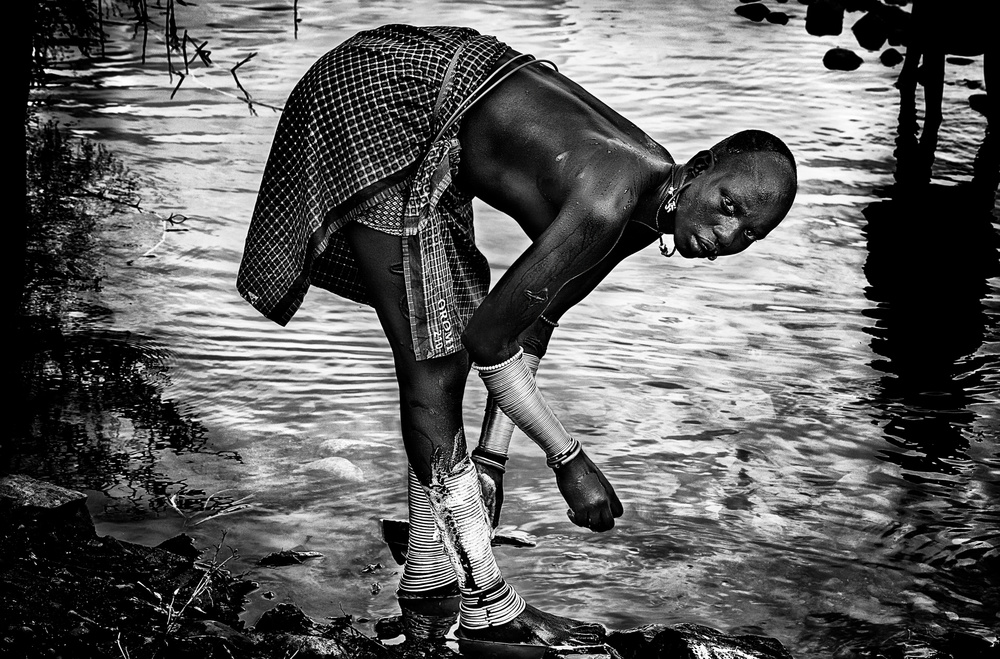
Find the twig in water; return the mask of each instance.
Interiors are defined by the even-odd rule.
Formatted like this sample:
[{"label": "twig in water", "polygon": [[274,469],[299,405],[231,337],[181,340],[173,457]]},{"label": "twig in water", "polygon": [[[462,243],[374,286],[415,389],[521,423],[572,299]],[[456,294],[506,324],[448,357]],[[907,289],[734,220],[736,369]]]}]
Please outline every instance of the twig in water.
[{"label": "twig in water", "polygon": [[252,494],[228,503],[220,503],[217,510],[210,510],[213,498],[228,490],[222,490],[211,495],[202,502],[201,510],[191,513],[183,511],[178,504],[178,498],[183,493],[176,493],[167,498],[167,504],[185,520],[184,525],[196,526],[207,521],[240,512],[257,506],[252,503],[246,503],[253,498]]},{"label": "twig in water", "polygon": [[185,215],[173,214],[163,220],[163,230],[159,242],[151,248],[142,254],[142,258],[155,256],[155,252],[165,241],[167,232],[173,230],[168,228],[168,225],[174,225],[181,224],[188,219]]},{"label": "twig in water", "polygon": [[170,99],[172,100],[179,89],[184,80],[186,76],[183,72],[177,71],[171,66],[169,68],[172,79],[172,75],[176,74],[179,78],[177,85],[174,88],[171,94]]},{"label": "twig in water", "polygon": [[253,52],[235,65],[231,70],[231,72],[239,90],[245,95],[245,102],[247,103],[249,110],[253,116],[257,115],[256,110],[254,109],[252,100],[249,94],[240,82],[237,73],[237,69],[251,59],[256,56],[257,52]]},{"label": "twig in water", "polygon": [[187,31],[185,31],[184,39],[192,44],[195,49],[195,55],[191,57],[191,62],[193,62],[195,56],[199,57],[205,66],[211,66],[212,64],[210,57],[211,51],[203,50],[209,41],[205,41],[199,45],[195,40],[188,35]]}]

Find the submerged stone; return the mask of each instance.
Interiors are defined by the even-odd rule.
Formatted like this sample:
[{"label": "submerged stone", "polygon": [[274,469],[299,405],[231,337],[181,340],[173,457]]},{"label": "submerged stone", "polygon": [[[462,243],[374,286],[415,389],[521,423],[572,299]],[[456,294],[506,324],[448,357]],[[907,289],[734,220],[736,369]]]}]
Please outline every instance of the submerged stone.
[{"label": "submerged stone", "polygon": [[834,35],[840,35],[843,28],[844,10],[843,6],[834,0],[816,0],[808,5],[805,24],[808,33],[815,36]]},{"label": "submerged stone", "polygon": [[855,70],[860,67],[862,60],[857,54],[850,50],[842,48],[831,48],[824,56],[823,61],[825,67],[831,70],[850,71]]},{"label": "submerged stone", "polygon": [[761,21],[770,14],[770,10],[763,3],[757,2],[752,3],[753,4],[740,5],[735,8],[735,12],[739,15],[744,17],[752,21],[757,22]]},{"label": "submerged stone", "polygon": [[869,12],[857,20],[851,28],[859,45],[867,50],[873,51],[879,49],[885,44],[888,37],[889,27],[882,18],[874,13]]},{"label": "submerged stone", "polygon": [[309,472],[324,472],[343,480],[354,482],[360,482],[364,480],[364,474],[362,470],[348,459],[341,457],[326,457],[307,463],[300,468],[300,471]]},{"label": "submerged stone", "polygon": [[882,64],[888,67],[895,67],[903,61],[904,57],[896,48],[887,48],[880,56],[880,60]]},{"label": "submerged stone", "polygon": [[792,659],[792,655],[774,638],[754,635],[732,635],[706,626],[691,624],[680,624],[671,626],[653,625],[609,633],[607,643],[624,659]]},{"label": "submerged stone", "polygon": [[183,533],[166,540],[155,546],[157,549],[161,549],[192,560],[198,559],[203,552],[195,546],[194,538]]}]

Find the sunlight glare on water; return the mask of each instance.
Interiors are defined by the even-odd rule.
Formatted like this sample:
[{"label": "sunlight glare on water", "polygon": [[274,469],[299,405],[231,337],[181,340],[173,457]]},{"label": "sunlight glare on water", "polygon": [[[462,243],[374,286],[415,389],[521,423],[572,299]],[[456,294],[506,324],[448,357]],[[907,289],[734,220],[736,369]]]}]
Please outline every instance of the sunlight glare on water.
[{"label": "sunlight glare on water", "polygon": [[[378,518],[405,518],[404,461],[390,352],[372,311],[315,289],[286,329],[264,320],[236,294],[234,282],[247,226],[279,113],[263,106],[250,116],[227,69],[254,52],[239,70],[240,80],[256,101],[278,107],[313,60],[356,31],[390,22],[462,24],[496,35],[515,49],[548,59],[684,160],[737,129],[756,127],[777,133],[797,156],[800,188],[796,204],[779,230],[745,254],[711,263],[662,258],[653,247],[624,262],[593,295],[564,317],[540,370],[539,383],[564,425],[580,438],[616,487],[627,511],[613,532],[599,536],[572,526],[538,450],[519,433],[514,436],[503,525],[537,537],[534,550],[497,550],[505,575],[529,601],[542,608],[618,626],[690,622],[773,634],[799,657],[824,656],[861,626],[892,631],[962,619],[976,631],[998,622],[949,575],[997,552],[996,417],[997,371],[988,374],[972,420],[955,433],[976,438],[954,457],[952,472],[920,477],[885,439],[884,418],[872,404],[880,377],[871,344],[863,209],[891,179],[897,96],[893,74],[870,55],[861,70],[848,74],[824,70],[822,54],[851,37],[814,39],[803,30],[804,6],[779,4],[794,18],[789,26],[749,23],[732,12],[735,2],[517,2],[513,3],[304,0],[296,39],[290,9],[258,0],[177,8],[194,39],[208,41],[216,67],[197,67],[176,93],[155,37],[145,66],[128,27],[117,30],[107,61],[66,82],[55,107],[74,127],[108,144],[144,179],[146,208],[186,216],[185,231],[170,233],[154,259],[139,260],[119,287],[132,304],[116,310],[115,327],[147,334],[173,354],[167,395],[191,410],[205,427],[212,450],[237,452],[239,460],[164,455],[160,468],[172,483],[255,495],[256,509],[202,524],[193,531],[207,545],[225,528],[252,580],[318,618],[349,612],[367,619],[395,613],[396,568],[379,537]],[[514,222],[477,201],[477,232],[496,279],[528,244]],[[276,571],[255,567],[261,555],[294,546],[322,552],[324,559]],[[467,433],[477,437],[486,394],[477,378],[470,378],[465,403]],[[122,523],[107,518],[101,529],[126,538],[155,536],[158,520]],[[966,135],[981,135],[984,123],[967,109],[957,117]],[[977,354],[996,369],[995,335]],[[251,617],[272,604],[252,594]],[[388,568],[372,575],[360,569],[378,561]],[[981,62],[961,72],[981,79]],[[943,158],[948,173],[964,160]]]}]

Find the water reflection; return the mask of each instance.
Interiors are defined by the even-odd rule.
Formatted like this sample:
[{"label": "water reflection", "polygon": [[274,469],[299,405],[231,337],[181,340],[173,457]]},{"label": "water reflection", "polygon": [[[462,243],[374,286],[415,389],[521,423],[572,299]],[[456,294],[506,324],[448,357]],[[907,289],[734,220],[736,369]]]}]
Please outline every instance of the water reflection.
[{"label": "water reflection", "polygon": [[[277,597],[250,601],[248,623],[282,599],[291,599],[317,619],[346,612],[373,619],[400,612],[393,596],[395,568],[373,577],[364,566],[390,558],[378,532],[378,518],[405,515],[404,474],[391,355],[371,311],[316,292],[293,325],[281,330],[258,318],[232,290],[236,266],[277,114],[250,115],[238,100],[229,67],[256,51],[239,76],[252,96],[278,106],[314,58],[358,29],[395,21],[473,25],[547,58],[684,159],[736,127],[778,127],[800,160],[802,187],[793,213],[775,235],[732,261],[710,265],[663,259],[654,251],[631,258],[567,318],[539,381],[562,415],[614,475],[630,511],[613,534],[591,537],[568,527],[561,498],[529,441],[516,438],[506,524],[539,537],[536,549],[498,549],[505,570],[533,605],[622,627],[645,623],[696,621],[722,628],[757,628],[784,641],[796,657],[865,656],[912,656],[963,631],[982,637],[1000,609],[997,556],[998,301],[995,233],[989,203],[969,194],[974,186],[898,185],[876,200],[870,190],[890,181],[897,107],[893,71],[877,65],[849,74],[828,74],[820,62],[828,45],[801,30],[804,6],[786,2],[789,28],[747,22],[732,14],[733,0],[582,3],[407,0],[301,2],[297,40],[290,11],[266,0],[184,6],[185,27],[211,47],[216,68],[198,67],[173,100],[160,41],[140,66],[141,39],[119,38],[102,64],[64,79],[57,108],[117,150],[148,178],[150,205],[193,218],[151,259],[105,287],[127,288],[128,305],[80,321],[118,366],[100,372],[123,383],[45,390],[50,412],[61,415],[59,400],[87,410],[99,401],[126,413],[88,436],[69,415],[43,431],[73,453],[20,466],[73,472],[84,462],[100,475],[86,482],[126,501],[157,501],[185,487],[191,515],[219,488],[254,494],[259,508],[196,527],[201,542],[215,541],[223,527],[247,561],[238,565]],[[951,181],[974,178],[973,162],[993,163],[976,116],[947,105],[935,168]],[[498,278],[525,245],[513,222],[479,206],[476,229]],[[324,560],[267,573],[255,558],[296,545],[323,553]],[[163,531],[151,519],[114,526],[116,536],[143,541]],[[467,393],[465,415],[476,432],[485,394],[474,384]],[[95,350],[77,345],[73,378],[88,379]],[[148,396],[147,407],[129,399],[129,390]]]},{"label": "water reflection", "polygon": [[[163,385],[168,381],[169,355],[148,338],[133,333],[82,327],[61,328],[49,320],[36,318],[31,329],[23,335],[21,367],[26,388],[18,393],[19,413],[14,419],[16,430],[3,468],[10,473],[28,473],[72,488],[107,492],[111,498],[106,513],[112,517],[142,517],[153,511],[166,510],[170,495],[181,494],[173,502],[182,510],[203,511],[208,492],[191,489],[162,468],[164,451],[177,456],[206,450],[206,430],[191,414],[163,396]],[[231,500],[225,496],[215,499],[214,506],[224,506]],[[217,454],[224,458],[236,458],[235,454]]]},{"label": "water reflection", "polygon": [[[875,322],[866,332],[871,336],[872,367],[881,373],[868,401],[881,425],[887,445],[880,453],[881,459],[899,466],[905,483],[897,503],[898,516],[881,536],[891,559],[934,578],[918,577],[914,585],[917,596],[911,617],[921,631],[903,637],[884,627],[865,630],[876,646],[891,647],[909,657],[946,649],[953,656],[972,656],[987,649],[975,636],[993,634],[989,621],[1000,605],[1000,491],[995,487],[1000,470],[997,460],[997,403],[1000,398],[1000,317],[993,278],[1000,275],[1000,245],[994,213],[1000,158],[995,130],[987,130],[972,162],[964,162],[972,180],[949,185],[930,181],[938,125],[932,118],[918,139],[913,91],[902,85],[894,183],[886,197],[864,208],[868,256],[863,270],[869,284],[864,294],[875,305],[864,313]],[[953,625],[934,615],[943,612]]]}]

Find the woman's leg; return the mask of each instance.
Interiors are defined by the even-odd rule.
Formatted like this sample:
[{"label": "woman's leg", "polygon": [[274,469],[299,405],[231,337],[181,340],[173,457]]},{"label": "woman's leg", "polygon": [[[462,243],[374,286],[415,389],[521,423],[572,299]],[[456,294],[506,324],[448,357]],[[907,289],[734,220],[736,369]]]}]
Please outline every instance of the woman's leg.
[{"label": "woman's leg", "polygon": [[[354,222],[343,229],[372,295],[375,310],[391,344],[400,392],[402,434],[408,460],[418,483],[423,489],[443,547],[442,553],[452,564],[451,578],[457,575],[462,594],[461,629],[465,637],[521,643],[594,642],[602,630],[544,613],[528,605],[506,584],[494,559],[490,544],[492,529],[482,498],[477,473],[468,457],[462,418],[464,390],[470,367],[468,356],[464,351],[442,358],[417,361],[413,352],[402,268],[401,238],[379,232]],[[436,551],[435,535],[416,528],[417,544],[412,527],[408,552],[417,549]],[[444,570],[437,570],[437,576],[427,584],[443,581]],[[420,596],[420,591],[403,591],[403,595]]]},{"label": "woman's leg", "polygon": [[461,407],[469,365],[465,353],[436,360],[416,362],[412,348],[402,264],[400,238],[352,222],[343,229],[373,298],[373,305],[392,348],[397,380],[399,384],[402,434],[408,460],[407,491],[410,531],[406,561],[400,582],[399,597],[405,599],[456,596],[458,592],[455,570],[441,543],[424,486],[429,482],[431,458],[435,455],[449,456],[464,454],[466,447],[462,430]]}]

